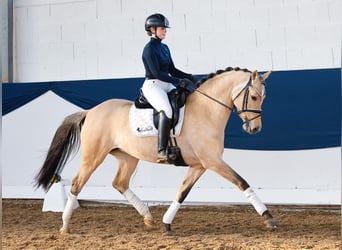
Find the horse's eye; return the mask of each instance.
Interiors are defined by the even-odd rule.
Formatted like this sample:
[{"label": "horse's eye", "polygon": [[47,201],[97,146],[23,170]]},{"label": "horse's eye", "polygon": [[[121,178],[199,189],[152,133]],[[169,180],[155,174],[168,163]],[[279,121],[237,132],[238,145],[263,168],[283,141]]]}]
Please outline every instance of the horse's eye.
[{"label": "horse's eye", "polygon": [[255,101],[257,100],[257,97],[252,95],[251,98],[254,102]]}]

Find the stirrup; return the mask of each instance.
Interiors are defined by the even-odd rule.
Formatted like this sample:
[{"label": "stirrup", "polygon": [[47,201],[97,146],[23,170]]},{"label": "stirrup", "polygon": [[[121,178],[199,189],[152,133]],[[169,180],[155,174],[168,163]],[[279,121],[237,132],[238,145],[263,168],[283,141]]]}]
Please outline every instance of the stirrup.
[{"label": "stirrup", "polygon": [[177,156],[176,154],[171,153],[167,154],[166,151],[166,149],[165,151],[163,150],[164,151],[160,151],[158,154],[157,162],[160,163],[172,161],[176,160]]},{"label": "stirrup", "polygon": [[167,162],[167,158],[166,151],[164,150],[160,151],[158,154],[157,161],[158,163]]}]

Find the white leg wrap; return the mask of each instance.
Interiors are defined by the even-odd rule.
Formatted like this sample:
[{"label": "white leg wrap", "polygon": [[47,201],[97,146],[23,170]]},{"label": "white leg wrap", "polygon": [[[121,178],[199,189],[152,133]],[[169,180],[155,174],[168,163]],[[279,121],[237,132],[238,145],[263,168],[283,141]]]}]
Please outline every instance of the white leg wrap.
[{"label": "white leg wrap", "polygon": [[167,224],[171,224],[175,216],[181,205],[179,202],[175,201],[173,201],[173,202],[170,206],[165,214],[164,213],[163,219],[163,223]]},{"label": "white leg wrap", "polygon": [[261,215],[267,210],[267,208],[261,201],[257,196],[253,190],[250,187],[244,191],[243,192],[248,199],[252,204],[256,211]]},{"label": "white leg wrap", "polygon": [[128,188],[123,194],[123,195],[132,206],[137,210],[139,214],[145,217],[152,218],[152,216],[150,212],[148,207]]},{"label": "white leg wrap", "polygon": [[77,196],[76,196],[71,193],[69,193],[68,199],[65,207],[64,210],[62,217],[63,222],[63,226],[67,226],[69,223],[70,219],[72,215],[73,210],[74,210],[77,199]]}]

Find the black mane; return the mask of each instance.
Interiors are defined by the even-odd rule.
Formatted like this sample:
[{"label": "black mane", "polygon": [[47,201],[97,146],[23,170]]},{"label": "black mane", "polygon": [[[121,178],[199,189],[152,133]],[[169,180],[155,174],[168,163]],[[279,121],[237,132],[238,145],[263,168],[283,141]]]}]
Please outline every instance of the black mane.
[{"label": "black mane", "polygon": [[227,67],[226,69],[222,70],[217,70],[216,72],[208,74],[208,75],[200,80],[196,83],[196,88],[197,88],[203,84],[203,83],[209,79],[210,79],[217,75],[224,73],[224,72],[233,71],[233,70],[236,71],[250,72],[251,74],[251,71],[245,68],[246,69],[242,69],[238,67],[232,68],[234,67]]}]

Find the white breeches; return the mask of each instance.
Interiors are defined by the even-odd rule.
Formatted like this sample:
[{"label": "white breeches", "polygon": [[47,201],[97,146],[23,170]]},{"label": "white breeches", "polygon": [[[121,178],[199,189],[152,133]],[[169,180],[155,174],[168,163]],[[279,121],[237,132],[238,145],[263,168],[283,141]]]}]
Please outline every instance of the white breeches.
[{"label": "white breeches", "polygon": [[158,112],[163,111],[164,111],[166,115],[170,120],[172,117],[172,109],[168,99],[167,93],[171,91],[173,89],[175,89],[175,86],[170,83],[161,81],[157,79],[152,79],[154,80],[145,80],[145,81],[142,87],[142,91],[144,95],[148,101]]}]

